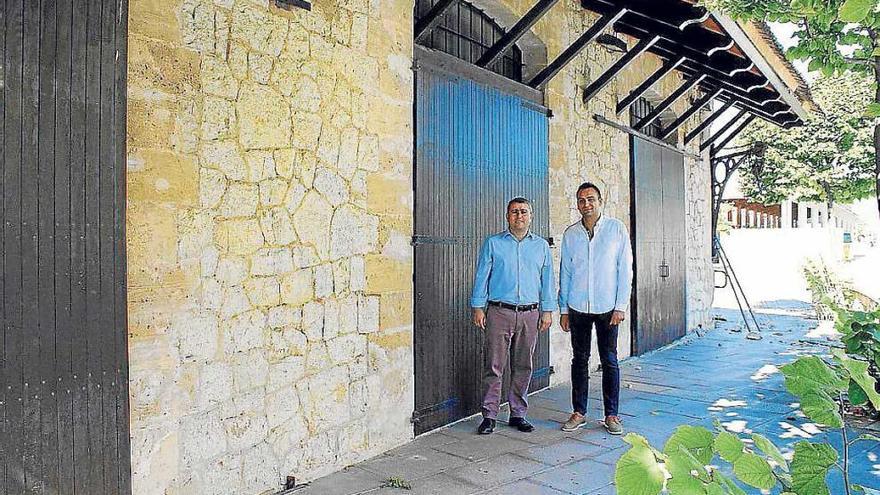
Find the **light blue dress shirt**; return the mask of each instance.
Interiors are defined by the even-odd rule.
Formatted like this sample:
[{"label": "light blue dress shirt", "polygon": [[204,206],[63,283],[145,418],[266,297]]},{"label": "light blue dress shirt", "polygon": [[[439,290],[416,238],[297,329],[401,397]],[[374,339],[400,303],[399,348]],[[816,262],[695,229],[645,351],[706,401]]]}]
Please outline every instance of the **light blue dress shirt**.
[{"label": "light blue dress shirt", "polygon": [[623,223],[618,220],[601,216],[594,227],[594,237],[590,239],[587,230],[580,221],[568,227],[564,233],[561,250],[559,304],[561,314],[567,314],[569,307],[581,313],[602,314],[614,310],[626,312],[630,301],[632,282],[632,250],[629,235]]},{"label": "light blue dress shirt", "polygon": [[495,301],[518,305],[539,303],[541,311],[553,311],[557,308],[554,297],[554,276],[549,245],[545,239],[530,232],[520,241],[507,230],[486,238],[482,246],[477,264],[471,300],[471,308],[485,308],[488,301]]}]

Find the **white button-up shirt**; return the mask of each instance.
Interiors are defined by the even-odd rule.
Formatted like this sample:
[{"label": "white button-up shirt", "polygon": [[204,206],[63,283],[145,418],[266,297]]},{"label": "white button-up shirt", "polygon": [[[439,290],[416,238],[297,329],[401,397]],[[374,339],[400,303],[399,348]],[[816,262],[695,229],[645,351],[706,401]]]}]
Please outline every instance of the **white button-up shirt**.
[{"label": "white button-up shirt", "polygon": [[569,308],[582,313],[600,314],[615,310],[626,312],[630,301],[632,282],[632,250],[629,235],[623,223],[618,220],[601,216],[594,227],[594,234],[592,240],[581,221],[569,226],[564,233],[561,251],[559,305],[561,314],[567,314]]}]

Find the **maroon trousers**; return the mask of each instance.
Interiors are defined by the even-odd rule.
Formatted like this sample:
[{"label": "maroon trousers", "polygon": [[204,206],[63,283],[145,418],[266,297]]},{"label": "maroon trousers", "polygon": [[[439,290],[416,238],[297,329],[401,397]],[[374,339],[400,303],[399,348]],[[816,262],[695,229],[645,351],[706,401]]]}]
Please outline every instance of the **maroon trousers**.
[{"label": "maroon trousers", "polygon": [[525,417],[528,409],[527,396],[533,369],[533,355],[537,340],[540,312],[537,308],[531,311],[521,312],[490,305],[487,310],[487,325],[485,333],[485,356],[483,380],[483,396],[482,413],[485,418],[496,419],[500,408],[503,376],[506,364],[510,362],[511,384],[508,396],[511,417]]}]

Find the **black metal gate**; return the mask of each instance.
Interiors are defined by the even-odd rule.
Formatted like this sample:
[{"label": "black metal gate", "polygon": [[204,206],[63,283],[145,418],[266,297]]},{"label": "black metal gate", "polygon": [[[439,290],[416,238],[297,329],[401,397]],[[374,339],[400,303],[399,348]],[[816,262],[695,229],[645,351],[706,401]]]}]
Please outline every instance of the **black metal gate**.
[{"label": "black metal gate", "polygon": [[2,273],[0,297],[3,326],[0,342],[0,423],[0,494],[38,493],[130,494],[130,466],[126,313],[125,212],[125,160],[127,0],[52,1],[5,0],[0,10],[2,65],[2,110]]},{"label": "black metal gate", "polygon": [[[415,293],[415,433],[420,434],[477,412],[481,404],[482,334],[471,322],[469,300],[477,254],[484,237],[507,228],[505,214],[507,201],[516,196],[528,197],[534,205],[533,231],[545,237],[549,235],[548,150],[548,126],[545,108],[523,98],[456,74],[422,56],[418,59],[416,76],[415,263],[414,285]],[[549,386],[549,333],[542,333],[539,339],[530,391]],[[436,58],[458,67],[459,61],[438,52]]]},{"label": "black metal gate", "polygon": [[631,147],[633,200],[632,211],[634,257],[633,326],[633,355],[639,355],[672,342],[686,333],[685,285],[686,281],[686,255],[684,161],[680,153],[637,137],[631,137]]}]

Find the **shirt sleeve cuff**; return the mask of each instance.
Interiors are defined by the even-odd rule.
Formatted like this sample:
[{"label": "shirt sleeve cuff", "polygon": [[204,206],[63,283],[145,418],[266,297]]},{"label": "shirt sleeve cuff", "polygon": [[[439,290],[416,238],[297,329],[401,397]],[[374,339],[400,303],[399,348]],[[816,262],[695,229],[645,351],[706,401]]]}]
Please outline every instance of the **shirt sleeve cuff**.
[{"label": "shirt sleeve cuff", "polygon": [[487,305],[487,299],[471,299],[470,304],[471,308],[474,309],[481,308],[485,308]]},{"label": "shirt sleeve cuff", "polygon": [[614,311],[620,311],[626,313],[628,309],[628,305],[617,305],[616,307],[615,305]]}]

